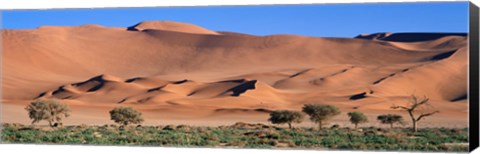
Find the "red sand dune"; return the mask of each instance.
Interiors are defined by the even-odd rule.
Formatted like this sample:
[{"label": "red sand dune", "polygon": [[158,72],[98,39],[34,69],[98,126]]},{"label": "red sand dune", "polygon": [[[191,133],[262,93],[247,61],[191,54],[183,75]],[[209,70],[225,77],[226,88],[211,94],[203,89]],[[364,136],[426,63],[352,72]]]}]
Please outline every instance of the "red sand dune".
[{"label": "red sand dune", "polygon": [[[96,124],[111,123],[107,112],[114,107],[121,105],[132,106],[145,114],[147,124],[183,123],[201,125],[231,124],[238,121],[253,122],[267,122],[268,111],[280,109],[300,110],[304,103],[319,103],[337,105],[344,113],[355,110],[363,111],[373,119],[378,114],[397,112],[388,108],[393,104],[405,104],[410,95],[428,96],[434,109],[441,110],[439,114],[424,122],[427,126],[467,127],[467,39],[464,34],[406,33],[395,34],[385,33],[361,35],[356,38],[322,38],[288,35],[255,36],[231,32],[216,32],[195,25],[165,21],[148,21],[126,28],[114,28],[92,25],[73,27],[46,26],[31,30],[2,30],[3,46],[3,65],[2,87],[3,117],[6,122],[30,122],[23,108],[27,103],[38,98],[54,98],[73,107],[72,117],[65,120],[65,124]],[[347,117],[343,114],[334,119],[334,123],[346,123]]]}]

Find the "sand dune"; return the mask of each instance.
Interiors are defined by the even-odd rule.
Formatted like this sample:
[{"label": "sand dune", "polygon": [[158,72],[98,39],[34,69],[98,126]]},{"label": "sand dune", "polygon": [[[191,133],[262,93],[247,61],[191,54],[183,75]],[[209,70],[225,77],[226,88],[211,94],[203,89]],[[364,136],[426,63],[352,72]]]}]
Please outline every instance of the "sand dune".
[{"label": "sand dune", "polygon": [[200,27],[196,25],[183,23],[168,21],[145,21],[137,24],[133,26],[127,28],[127,30],[139,31],[150,30],[161,30],[170,31],[181,32],[185,33],[202,34],[219,35],[219,33]]},{"label": "sand dune", "polygon": [[456,36],[465,37],[468,35],[464,33],[375,33],[373,34],[362,34],[355,37],[355,38],[368,39],[379,40],[395,42],[418,42],[434,40],[449,36]]},{"label": "sand dune", "polygon": [[414,93],[418,95],[425,95],[433,98],[452,101],[457,100],[463,97],[466,99],[467,91],[467,70],[468,68],[466,48],[461,48],[450,57],[441,61],[429,63],[403,72],[399,72],[399,74],[391,77],[380,83],[375,86],[375,89],[386,95],[389,93],[393,95],[397,95],[400,93]]},{"label": "sand dune", "polygon": [[[70,105],[74,110],[73,117],[64,122],[71,124],[86,123],[111,123],[106,113],[113,107],[121,105],[131,106],[144,112],[147,124],[158,124],[162,121],[182,123],[205,124],[222,124],[230,122],[245,121],[265,122],[269,111],[280,109],[300,110],[304,103],[320,103],[337,105],[344,112],[359,110],[373,117],[379,114],[395,112],[389,108],[393,103],[398,104],[406,103],[409,95],[413,94],[430,97],[432,106],[441,111],[436,126],[450,126],[453,122],[457,126],[467,126],[467,39],[465,34],[447,33],[380,33],[368,35],[360,35],[355,38],[321,38],[292,35],[281,35],[259,36],[230,32],[216,32],[192,24],[164,21],[147,21],[125,28],[113,28],[96,25],[86,25],[74,27],[45,26],[30,30],[2,30],[3,44],[3,72],[2,81],[4,110],[8,110],[5,117],[5,122],[21,122],[28,123],[28,118],[22,109],[28,102],[38,98],[54,98]],[[346,115],[336,118],[337,122],[346,122]]]}]

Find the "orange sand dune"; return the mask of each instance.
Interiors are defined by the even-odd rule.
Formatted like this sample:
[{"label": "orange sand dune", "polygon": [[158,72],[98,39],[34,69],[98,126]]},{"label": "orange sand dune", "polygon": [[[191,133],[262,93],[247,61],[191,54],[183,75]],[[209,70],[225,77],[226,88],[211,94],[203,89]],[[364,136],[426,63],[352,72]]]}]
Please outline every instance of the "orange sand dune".
[{"label": "orange sand dune", "polygon": [[[74,27],[45,26],[31,30],[2,30],[3,48],[2,104],[5,122],[29,123],[29,119],[23,109],[28,102],[38,98],[57,99],[72,107],[72,117],[65,120],[65,124],[98,124],[111,123],[107,112],[116,106],[132,106],[144,113],[147,125],[174,123],[201,125],[217,125],[234,123],[238,121],[253,122],[267,122],[268,112],[279,109],[300,110],[304,103],[319,103],[337,105],[344,113],[356,110],[364,112],[371,118],[383,113],[403,113],[389,109],[392,104],[405,104],[411,94],[430,97],[433,109],[441,110],[439,114],[425,122],[432,126],[467,127],[467,39],[464,34],[416,33],[381,33],[369,35],[361,35],[356,38],[322,38],[288,35],[257,36],[231,32],[216,32],[192,24],[164,21],[146,21],[127,28],[113,28],[96,25],[86,25]],[[347,124],[346,114],[334,118],[333,123]]]},{"label": "orange sand dune", "polygon": [[182,23],[169,21],[144,21],[128,28],[128,30],[140,31],[149,30],[161,30],[170,31],[181,32],[185,33],[202,34],[219,35],[219,33],[191,24]]}]

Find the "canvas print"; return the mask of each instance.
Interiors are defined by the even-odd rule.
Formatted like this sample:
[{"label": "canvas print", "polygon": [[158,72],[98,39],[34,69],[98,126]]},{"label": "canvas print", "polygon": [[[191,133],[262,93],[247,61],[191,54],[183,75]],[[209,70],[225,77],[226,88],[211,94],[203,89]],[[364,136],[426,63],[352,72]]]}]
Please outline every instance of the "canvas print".
[{"label": "canvas print", "polygon": [[21,144],[54,144],[183,147],[295,149],[326,150],[416,151],[467,152],[469,144],[468,105],[468,8],[469,2],[430,2],[422,3],[315,4],[299,5],[225,6],[69,9],[33,10],[2,10],[2,104],[2,119],[1,142]]}]

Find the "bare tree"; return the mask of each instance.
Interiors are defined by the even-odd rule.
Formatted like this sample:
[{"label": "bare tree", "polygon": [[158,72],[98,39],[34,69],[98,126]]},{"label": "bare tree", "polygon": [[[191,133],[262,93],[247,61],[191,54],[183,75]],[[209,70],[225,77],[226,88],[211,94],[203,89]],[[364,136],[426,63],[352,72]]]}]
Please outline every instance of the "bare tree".
[{"label": "bare tree", "polygon": [[424,118],[428,116],[431,116],[440,112],[437,110],[432,112],[428,112],[420,113],[420,115],[416,117],[415,115],[418,110],[423,105],[428,105],[429,99],[425,96],[420,100],[414,95],[411,96],[410,104],[406,106],[393,105],[391,108],[394,109],[399,109],[407,111],[412,121],[412,128],[413,132],[417,132],[417,123]]}]

